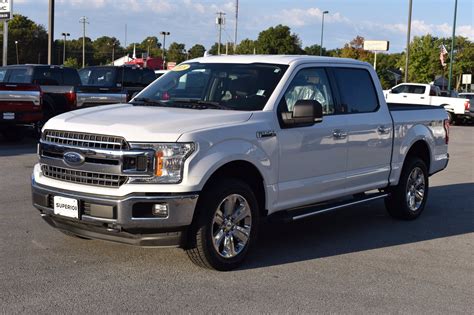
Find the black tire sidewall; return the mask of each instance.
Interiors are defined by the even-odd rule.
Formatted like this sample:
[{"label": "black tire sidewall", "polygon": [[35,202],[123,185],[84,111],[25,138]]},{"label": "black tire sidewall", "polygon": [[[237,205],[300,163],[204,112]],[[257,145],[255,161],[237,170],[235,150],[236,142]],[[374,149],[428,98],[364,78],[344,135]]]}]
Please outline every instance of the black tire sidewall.
[{"label": "black tire sidewall", "polygon": [[[429,180],[427,167],[424,161],[418,158],[410,158],[407,162],[402,171],[399,184],[393,193],[392,199],[394,209],[391,211],[397,211],[396,216],[401,218],[410,220],[418,217],[423,211],[425,207],[428,198],[429,190]],[[425,188],[423,200],[421,206],[416,211],[412,211],[409,207],[407,203],[406,196],[407,191],[408,179],[412,171],[415,167],[419,167],[422,170],[425,181]]]},{"label": "black tire sidewall", "polygon": [[[199,209],[199,218],[198,222],[199,228],[198,233],[200,233],[202,244],[206,258],[213,268],[220,270],[230,270],[235,268],[243,262],[249,251],[255,243],[258,234],[259,216],[258,202],[250,187],[245,183],[237,179],[228,179],[226,180],[221,180],[212,185],[204,194],[202,200],[198,205]],[[252,226],[248,242],[242,252],[232,258],[225,258],[219,255],[215,249],[212,242],[212,222],[217,208],[224,198],[232,194],[238,194],[244,197],[249,204],[252,216]]]}]

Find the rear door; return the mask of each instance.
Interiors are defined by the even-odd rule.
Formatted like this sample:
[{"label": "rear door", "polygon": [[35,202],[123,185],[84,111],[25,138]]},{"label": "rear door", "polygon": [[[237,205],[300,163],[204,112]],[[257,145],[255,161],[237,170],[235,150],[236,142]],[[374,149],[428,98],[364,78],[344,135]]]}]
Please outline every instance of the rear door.
[{"label": "rear door", "polygon": [[374,73],[363,67],[353,68],[336,67],[332,69],[336,81],[343,114],[346,119],[346,124],[343,128],[348,137],[347,141],[347,193],[351,194],[387,186],[389,177],[392,147],[392,118],[384,101],[382,93],[378,93],[375,84],[377,79]]}]

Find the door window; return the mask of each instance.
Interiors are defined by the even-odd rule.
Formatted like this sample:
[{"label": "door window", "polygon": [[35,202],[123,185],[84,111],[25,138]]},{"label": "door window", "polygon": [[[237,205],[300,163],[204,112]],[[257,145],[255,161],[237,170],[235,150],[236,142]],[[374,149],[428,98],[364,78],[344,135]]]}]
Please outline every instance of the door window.
[{"label": "door window", "polygon": [[280,111],[287,112],[292,112],[297,101],[302,100],[314,100],[319,102],[322,106],[324,115],[329,115],[334,114],[335,108],[330,85],[326,72],[323,68],[308,68],[299,71],[295,77],[293,78],[280,103]]},{"label": "door window", "polygon": [[335,77],[338,86],[341,99],[341,112],[346,113],[362,113],[373,112],[377,110],[379,106],[378,99],[375,87],[369,72],[365,69],[347,68],[334,68]]}]

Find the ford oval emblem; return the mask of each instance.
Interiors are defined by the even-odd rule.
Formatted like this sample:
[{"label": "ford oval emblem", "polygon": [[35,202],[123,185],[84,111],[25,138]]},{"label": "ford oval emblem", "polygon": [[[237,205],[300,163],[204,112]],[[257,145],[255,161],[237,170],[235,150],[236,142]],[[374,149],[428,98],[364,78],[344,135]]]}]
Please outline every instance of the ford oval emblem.
[{"label": "ford oval emblem", "polygon": [[85,157],[79,153],[75,152],[67,152],[63,154],[63,159],[66,164],[73,166],[77,166],[83,164],[85,160]]}]

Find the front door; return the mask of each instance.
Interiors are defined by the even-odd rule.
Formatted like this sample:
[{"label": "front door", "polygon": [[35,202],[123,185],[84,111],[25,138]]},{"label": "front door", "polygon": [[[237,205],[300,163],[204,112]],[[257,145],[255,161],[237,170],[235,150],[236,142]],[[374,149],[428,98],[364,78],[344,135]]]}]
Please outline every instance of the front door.
[{"label": "front door", "polygon": [[[278,200],[276,210],[286,209],[330,199],[344,195],[347,153],[347,136],[341,131],[346,123],[346,117],[342,115],[336,115],[335,101],[332,89],[328,79],[327,71],[321,67],[312,67],[310,68],[301,68],[295,75],[279,103],[278,112],[281,128],[278,132],[278,137],[280,152],[279,171]],[[299,100],[316,100],[323,106],[323,121],[310,126],[301,127],[285,126],[281,119],[281,115],[285,112],[292,112],[295,104]]]}]

